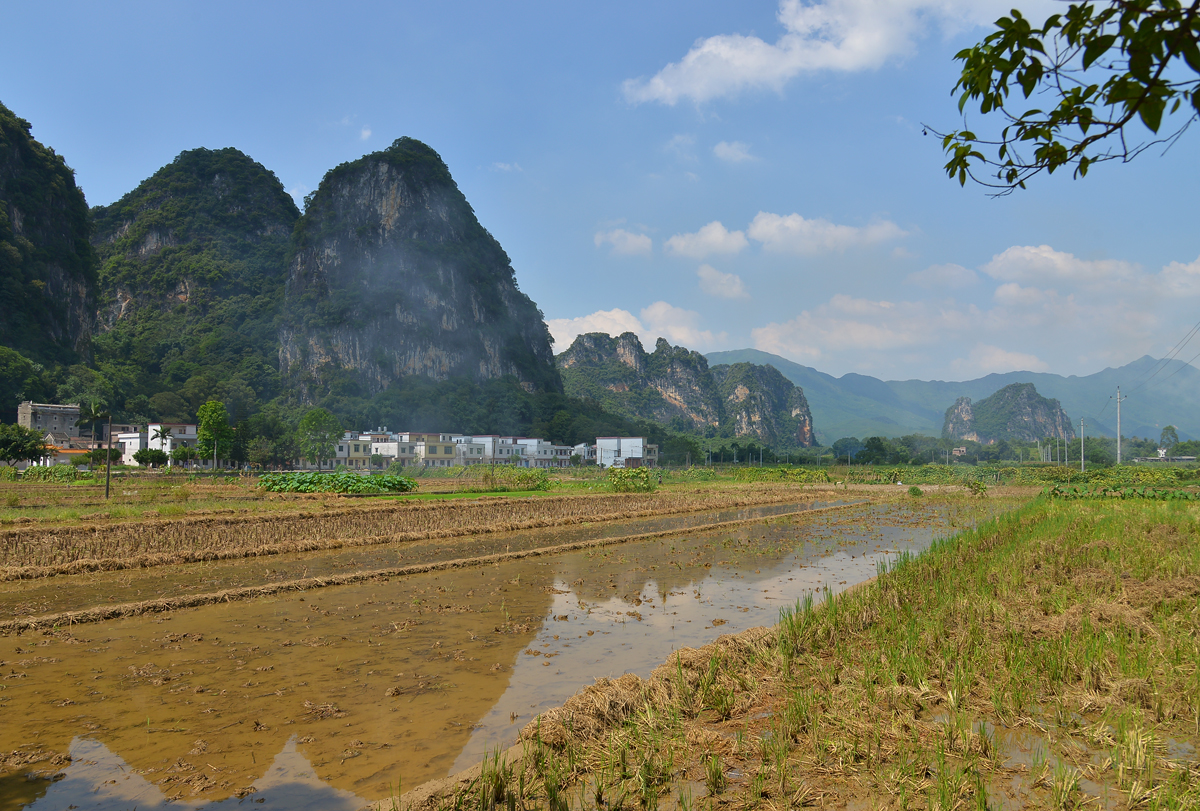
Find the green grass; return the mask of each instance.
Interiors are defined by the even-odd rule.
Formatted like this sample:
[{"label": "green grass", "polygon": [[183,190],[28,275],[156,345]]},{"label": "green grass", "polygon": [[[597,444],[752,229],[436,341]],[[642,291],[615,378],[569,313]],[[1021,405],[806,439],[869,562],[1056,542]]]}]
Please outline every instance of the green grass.
[{"label": "green grass", "polygon": [[[613,714],[611,701],[579,702],[568,715],[547,714],[503,792],[510,808],[550,806],[569,796],[571,808],[595,808],[588,796],[605,797],[610,807],[679,807],[780,808],[806,805],[884,809],[982,809],[1006,807],[1043,808],[1183,809],[1200,807],[1200,776],[1195,753],[1200,740],[1200,521],[1189,502],[1136,499],[1041,499],[936,544],[921,557],[905,557],[869,585],[838,597],[802,601],[783,612],[774,633],[725,642],[674,657],[625,698],[629,709]],[[444,806],[482,807],[447,796]]]}]

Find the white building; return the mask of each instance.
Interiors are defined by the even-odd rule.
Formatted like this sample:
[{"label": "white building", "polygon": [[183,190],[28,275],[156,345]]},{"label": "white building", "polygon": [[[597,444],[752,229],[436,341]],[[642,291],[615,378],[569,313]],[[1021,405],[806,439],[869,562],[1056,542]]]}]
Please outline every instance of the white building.
[{"label": "white building", "polygon": [[601,467],[655,467],[658,461],[658,447],[649,443],[645,437],[596,437],[596,463]]},{"label": "white building", "polygon": [[523,457],[525,466],[539,468],[561,468],[568,467],[573,450],[571,446],[557,445],[539,438],[516,438],[516,443],[524,448]]},{"label": "white building", "polygon": [[524,456],[526,448],[520,444],[517,437],[503,437],[496,435],[475,435],[468,438],[474,443],[483,445],[483,462],[490,464],[511,464],[521,466],[527,466]]},{"label": "white building", "polygon": [[114,443],[114,449],[119,449],[121,453],[121,464],[132,466],[138,464],[134,458],[135,453],[148,447],[148,434],[144,431],[129,431],[115,434]]},{"label": "white building", "polygon": [[[197,424],[161,423],[150,423],[147,427],[147,443],[145,447],[161,450],[170,455],[175,448],[182,447],[188,447],[195,448],[197,443]],[[196,460],[202,463],[205,460]]]}]

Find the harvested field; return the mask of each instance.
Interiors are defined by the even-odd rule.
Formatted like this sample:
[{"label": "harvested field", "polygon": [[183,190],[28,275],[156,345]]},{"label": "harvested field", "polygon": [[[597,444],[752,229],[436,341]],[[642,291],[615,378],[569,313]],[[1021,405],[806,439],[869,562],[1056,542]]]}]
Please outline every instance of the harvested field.
[{"label": "harvested field", "polygon": [[0,530],[0,580],[27,579],[77,573],[341,548],[345,547],[607,521],[646,516],[726,509],[793,500],[806,492],[793,484],[763,484],[712,491],[696,491],[513,498],[490,498],[450,502],[366,502],[330,498],[315,510],[279,515],[239,515],[97,523],[92,525],[48,528],[23,527]]},{"label": "harvested field", "polygon": [[1200,807],[1200,522],[1194,509],[1177,503],[1042,500],[936,545],[919,558],[904,559],[867,586],[821,602],[801,601],[773,628],[756,629],[673,655],[646,680],[630,676],[600,681],[523,728],[523,745],[462,774],[377,807],[486,809],[495,804],[565,808],[666,807],[910,809],[1190,809]]}]

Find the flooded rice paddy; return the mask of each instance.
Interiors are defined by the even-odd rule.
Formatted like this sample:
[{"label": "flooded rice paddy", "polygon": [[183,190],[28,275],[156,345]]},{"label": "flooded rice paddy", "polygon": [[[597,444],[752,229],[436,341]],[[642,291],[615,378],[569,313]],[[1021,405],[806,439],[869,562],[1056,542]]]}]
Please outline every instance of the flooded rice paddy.
[{"label": "flooded rice paddy", "polygon": [[764,520],[559,554],[339,586],[0,638],[0,774],[0,809],[215,807],[352,809],[472,764],[489,748],[512,744],[521,726],[599,677],[648,673],[676,648],[701,646],[720,635],[776,622],[781,607],[827,585],[836,592],[873,576],[880,561],[901,551],[919,551],[978,513],[975,509],[914,504],[868,505],[790,516],[742,511],[492,536],[482,539],[317,553],[263,561],[243,560],[5,585],[0,600],[6,616],[215,588],[426,560],[473,556],[524,544],[547,546],[604,533],[628,535],[755,516]]}]

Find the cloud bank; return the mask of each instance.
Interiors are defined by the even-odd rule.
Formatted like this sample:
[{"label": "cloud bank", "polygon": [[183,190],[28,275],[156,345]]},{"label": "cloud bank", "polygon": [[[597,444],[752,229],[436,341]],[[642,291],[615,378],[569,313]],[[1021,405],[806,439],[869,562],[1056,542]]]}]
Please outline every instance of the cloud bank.
[{"label": "cloud bank", "polygon": [[[919,40],[935,31],[947,35],[972,26],[990,23],[1011,9],[1009,0],[826,0],[822,2],[782,0],[776,16],[784,31],[773,44],[753,35],[721,34],[698,40],[680,60],[666,65],[653,76],[627,80],[623,85],[624,97],[632,104],[654,102],[673,106],[683,99],[699,103],[755,91],[780,91],[792,78],[822,71],[850,72],[875,69],[915,53]],[[1026,15],[1036,19],[1052,4],[1045,0],[1033,0],[1021,6]]]}]

